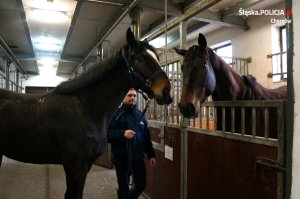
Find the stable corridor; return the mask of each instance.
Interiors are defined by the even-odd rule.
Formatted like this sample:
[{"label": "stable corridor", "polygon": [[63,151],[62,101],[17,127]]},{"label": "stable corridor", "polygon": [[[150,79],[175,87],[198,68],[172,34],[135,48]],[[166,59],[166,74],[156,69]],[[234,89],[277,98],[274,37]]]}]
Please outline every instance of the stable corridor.
[{"label": "stable corridor", "polygon": [[[66,188],[64,171],[62,165],[42,165],[30,164],[19,162],[3,157],[3,161],[0,170],[0,199],[60,199],[64,198],[64,193]],[[117,190],[117,183],[114,169],[107,169],[93,164],[92,168],[87,177],[83,199],[117,199],[116,188]],[[145,198],[141,196],[140,199]]]}]

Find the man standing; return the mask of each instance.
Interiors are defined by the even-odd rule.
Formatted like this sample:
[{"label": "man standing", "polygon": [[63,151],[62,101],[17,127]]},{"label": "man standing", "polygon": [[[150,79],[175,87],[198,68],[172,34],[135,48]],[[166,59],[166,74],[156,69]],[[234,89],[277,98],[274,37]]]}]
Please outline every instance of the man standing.
[{"label": "man standing", "polygon": [[[137,95],[136,90],[132,88],[128,92],[123,101],[123,103],[111,121],[108,131],[108,142],[110,142],[112,146],[113,162],[115,166],[119,189],[118,192],[118,199],[138,199],[139,195],[142,193],[146,186],[146,172],[144,160],[144,153],[146,153],[149,160],[150,166],[155,167],[155,153],[152,144],[147,122],[140,111],[136,109]],[[129,178],[131,174],[133,181],[132,189],[129,189]]]}]

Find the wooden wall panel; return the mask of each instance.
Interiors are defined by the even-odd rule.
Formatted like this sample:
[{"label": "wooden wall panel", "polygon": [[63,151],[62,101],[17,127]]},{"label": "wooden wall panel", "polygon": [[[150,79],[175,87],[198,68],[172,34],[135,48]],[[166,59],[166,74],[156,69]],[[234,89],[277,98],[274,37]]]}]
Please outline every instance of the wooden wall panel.
[{"label": "wooden wall panel", "polygon": [[147,177],[147,186],[145,192],[148,195],[153,199],[180,199],[180,133],[179,129],[166,128],[165,130],[164,139],[165,143],[173,147],[173,151],[174,155],[173,157],[173,161],[169,160],[164,157],[164,152],[155,149],[156,153],[156,167],[152,168],[149,167],[147,160],[146,159]]},{"label": "wooden wall panel", "polygon": [[188,167],[187,198],[190,199],[200,198],[207,199],[216,199],[220,198],[225,199],[277,199],[277,177],[276,173],[270,170],[265,170],[261,168],[255,168],[256,157],[261,156],[275,160],[277,159],[277,151],[275,147],[272,147],[232,140],[220,137],[206,135],[197,133],[189,132],[188,135]]}]

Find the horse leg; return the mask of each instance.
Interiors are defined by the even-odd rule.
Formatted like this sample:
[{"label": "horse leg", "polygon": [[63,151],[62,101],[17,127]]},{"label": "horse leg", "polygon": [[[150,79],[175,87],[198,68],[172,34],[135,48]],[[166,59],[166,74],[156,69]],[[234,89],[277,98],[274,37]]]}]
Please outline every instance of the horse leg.
[{"label": "horse leg", "polygon": [[0,155],[0,166],[1,168],[2,160],[3,155]]},{"label": "horse leg", "polygon": [[67,189],[65,193],[65,199],[82,199],[83,195],[83,191],[86,178],[87,174],[91,167],[91,164],[89,164],[85,163],[80,166],[78,165],[64,165],[65,175],[66,173],[66,179]]}]

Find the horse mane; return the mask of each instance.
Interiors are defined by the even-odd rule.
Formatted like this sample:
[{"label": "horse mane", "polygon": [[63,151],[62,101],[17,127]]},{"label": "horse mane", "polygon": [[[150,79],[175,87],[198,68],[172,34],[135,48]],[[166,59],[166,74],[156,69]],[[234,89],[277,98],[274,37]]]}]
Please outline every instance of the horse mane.
[{"label": "horse mane", "polygon": [[81,74],[77,77],[73,79],[63,82],[56,87],[54,88],[53,92],[58,93],[68,93],[73,92],[77,90],[93,83],[100,79],[117,64],[120,60],[121,56],[121,51],[123,50],[119,50],[110,57],[96,63],[92,66],[86,71]]}]

